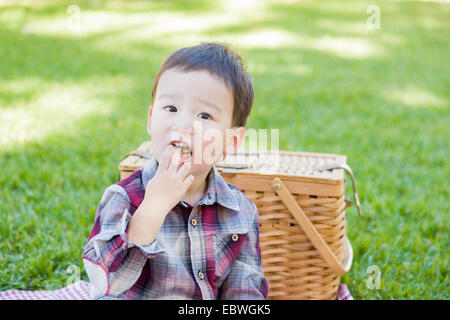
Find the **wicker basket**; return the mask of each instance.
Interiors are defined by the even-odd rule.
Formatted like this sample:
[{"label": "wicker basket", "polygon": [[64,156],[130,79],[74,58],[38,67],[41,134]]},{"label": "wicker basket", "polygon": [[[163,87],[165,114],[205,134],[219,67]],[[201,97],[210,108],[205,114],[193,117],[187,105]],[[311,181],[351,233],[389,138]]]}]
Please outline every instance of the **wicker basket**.
[{"label": "wicker basket", "polygon": [[[360,206],[352,171],[345,163],[347,158],[341,155],[282,151],[278,153],[265,152],[255,153],[242,151],[228,157],[215,165],[225,180],[240,189],[258,208],[260,220],[260,243],[264,274],[271,284],[268,299],[336,299],[340,277],[350,269],[353,257],[352,248],[346,234],[345,208],[352,204],[345,198],[345,169],[352,178],[355,202],[361,215]],[[124,179],[137,169],[142,168],[151,157],[150,148],[151,141],[146,141],[139,148],[128,155],[119,165],[120,179]],[[275,158],[280,166],[273,166]]]}]

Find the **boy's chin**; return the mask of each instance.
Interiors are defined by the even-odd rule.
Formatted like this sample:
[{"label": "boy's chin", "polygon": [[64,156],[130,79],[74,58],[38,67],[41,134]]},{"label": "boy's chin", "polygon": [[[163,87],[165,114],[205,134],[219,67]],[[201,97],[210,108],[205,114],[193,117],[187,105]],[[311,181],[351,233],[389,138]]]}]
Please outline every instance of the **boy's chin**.
[{"label": "boy's chin", "polygon": [[207,158],[199,159],[201,160],[196,162],[195,156],[191,158],[192,162],[193,165],[197,166],[201,166],[207,168],[207,167],[211,168],[213,166],[222,159],[222,156],[218,158],[209,157]]},{"label": "boy's chin", "polygon": [[192,173],[203,173],[207,171],[210,171],[217,161],[213,161],[210,163],[206,161],[201,161],[200,163],[196,163],[193,158],[192,160],[191,164],[192,168],[191,169]]}]

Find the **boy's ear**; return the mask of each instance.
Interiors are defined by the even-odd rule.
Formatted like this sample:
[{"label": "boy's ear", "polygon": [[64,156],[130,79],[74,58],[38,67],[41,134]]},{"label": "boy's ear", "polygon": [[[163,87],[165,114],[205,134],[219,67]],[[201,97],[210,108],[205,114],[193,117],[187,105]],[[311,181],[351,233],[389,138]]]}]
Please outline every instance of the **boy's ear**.
[{"label": "boy's ear", "polygon": [[147,131],[150,137],[151,135],[151,122],[152,110],[152,106],[150,105],[149,109],[149,113],[147,121]]},{"label": "boy's ear", "polygon": [[245,139],[246,131],[245,127],[237,127],[232,129],[231,128],[232,132],[229,136],[229,139],[227,139],[227,143],[225,153],[228,154],[234,154],[238,151],[240,146],[244,140]]}]

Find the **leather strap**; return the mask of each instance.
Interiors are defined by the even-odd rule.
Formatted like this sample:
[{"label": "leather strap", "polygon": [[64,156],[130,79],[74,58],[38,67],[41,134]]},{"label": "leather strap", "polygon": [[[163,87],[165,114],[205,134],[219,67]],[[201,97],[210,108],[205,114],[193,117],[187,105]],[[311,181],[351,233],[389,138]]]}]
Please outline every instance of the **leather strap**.
[{"label": "leather strap", "polygon": [[315,228],[304,212],[295,200],[282,181],[277,177],[271,181],[272,187],[294,217],[301,227],[314,246],[320,253],[324,259],[337,276],[341,276],[349,271],[349,267],[345,268],[341,264],[337,259],[329,247]]}]

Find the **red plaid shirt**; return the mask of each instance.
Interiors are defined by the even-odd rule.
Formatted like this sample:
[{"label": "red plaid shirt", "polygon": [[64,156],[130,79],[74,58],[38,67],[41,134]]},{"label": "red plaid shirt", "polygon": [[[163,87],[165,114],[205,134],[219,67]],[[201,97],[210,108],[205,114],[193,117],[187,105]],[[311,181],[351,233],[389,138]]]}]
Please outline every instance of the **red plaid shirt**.
[{"label": "red plaid shirt", "polygon": [[91,297],[95,299],[107,296],[122,299],[266,299],[269,288],[269,284],[262,271],[259,237],[258,211],[255,205],[237,188],[225,182],[214,166],[207,177],[208,184],[207,191],[202,199],[193,207],[181,201],[169,212],[154,242],[144,247],[128,241],[128,227],[131,217],[143,200],[147,183],[155,175],[158,165],[157,159],[153,158],[145,167],[135,171],[131,176],[107,188],[96,212],[94,226],[82,255],[84,266],[91,283]]}]

